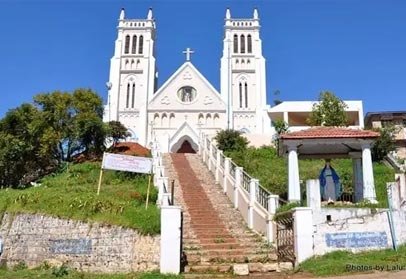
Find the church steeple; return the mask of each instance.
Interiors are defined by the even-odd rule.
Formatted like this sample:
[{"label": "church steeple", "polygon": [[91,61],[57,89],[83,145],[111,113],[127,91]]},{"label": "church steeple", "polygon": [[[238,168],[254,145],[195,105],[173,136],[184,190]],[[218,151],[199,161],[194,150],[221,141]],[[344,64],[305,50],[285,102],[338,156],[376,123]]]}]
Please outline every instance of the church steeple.
[{"label": "church steeple", "polygon": [[[260,29],[258,11],[255,7],[253,11],[252,18],[232,18],[230,10],[227,8],[224,27],[225,31],[223,43],[223,55],[221,59],[221,94],[223,99],[228,106],[227,112],[228,120],[228,128],[253,132],[262,132],[264,117],[269,118],[263,110],[266,106],[266,77],[265,60],[262,54],[262,43],[260,37]],[[246,119],[253,119],[249,121]]]},{"label": "church steeple", "polygon": [[155,91],[156,70],[154,53],[155,41],[155,23],[152,13],[152,9],[149,9],[145,19],[127,19],[123,8],[120,12],[118,28],[118,34],[116,42],[114,55],[111,60],[110,70],[108,102],[105,111],[104,119],[107,121],[117,120],[123,123],[129,130],[133,139],[137,139],[141,144],[146,145],[147,131],[147,110],[148,102],[152,97]]}]

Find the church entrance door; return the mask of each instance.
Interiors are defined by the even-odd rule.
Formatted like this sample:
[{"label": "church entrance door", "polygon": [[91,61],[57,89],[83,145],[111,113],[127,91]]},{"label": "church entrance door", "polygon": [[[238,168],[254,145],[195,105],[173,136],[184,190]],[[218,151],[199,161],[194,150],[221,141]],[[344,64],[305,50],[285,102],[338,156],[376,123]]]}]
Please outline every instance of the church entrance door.
[{"label": "church entrance door", "polygon": [[193,148],[191,144],[188,140],[184,140],[180,147],[177,151],[177,153],[196,153],[196,152]]}]

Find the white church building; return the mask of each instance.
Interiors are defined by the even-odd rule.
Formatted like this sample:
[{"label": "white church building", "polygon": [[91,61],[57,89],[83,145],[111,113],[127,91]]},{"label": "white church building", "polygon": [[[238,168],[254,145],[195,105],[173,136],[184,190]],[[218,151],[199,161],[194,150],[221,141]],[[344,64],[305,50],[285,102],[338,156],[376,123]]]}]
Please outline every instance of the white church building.
[{"label": "white church building", "polygon": [[[224,29],[223,54],[221,58],[220,81],[220,91],[219,93],[191,62],[192,51],[188,48],[184,51],[186,60],[159,89],[157,86],[157,73],[155,53],[155,38],[156,26],[151,8],[148,12],[146,19],[126,19],[124,8],[120,13],[114,54],[111,59],[107,104],[104,111],[104,121],[119,121],[126,126],[131,134],[131,140],[139,142],[141,145],[148,146],[154,136],[158,139],[163,152],[184,152],[197,151],[199,134],[215,135],[217,131],[227,128],[242,131],[253,145],[271,144],[274,132],[271,123],[271,117],[280,113],[285,116],[293,113],[276,110],[267,105],[266,95],[266,72],[265,59],[262,54],[262,44],[260,36],[260,25],[258,12],[255,8],[251,18],[239,19],[232,18],[229,8],[226,11]],[[362,117],[362,102],[360,102],[360,113],[354,115]],[[361,124],[358,118],[354,123]],[[300,107],[295,110],[303,111]],[[307,107],[304,111],[310,112]]]},{"label": "white church building", "polygon": [[108,86],[108,99],[104,114],[104,121],[120,121],[128,128],[133,138],[143,145],[147,147],[153,135],[158,139],[164,151],[176,152],[182,147],[186,149],[192,147],[196,152],[200,132],[213,135],[219,130],[227,128],[239,130],[247,134],[267,135],[271,136],[271,126],[266,99],[265,59],[262,55],[262,46],[260,37],[258,11],[254,10],[252,18],[242,19],[231,19],[230,10],[226,12],[223,47],[223,55],[221,59],[221,89],[219,93],[191,62],[192,51],[188,48],[185,52],[186,60],[161,87],[157,89],[157,75],[155,53],[155,34],[156,28],[152,10],[148,10],[147,19],[126,19],[124,9],[120,14],[114,55],[111,60],[110,75]]}]

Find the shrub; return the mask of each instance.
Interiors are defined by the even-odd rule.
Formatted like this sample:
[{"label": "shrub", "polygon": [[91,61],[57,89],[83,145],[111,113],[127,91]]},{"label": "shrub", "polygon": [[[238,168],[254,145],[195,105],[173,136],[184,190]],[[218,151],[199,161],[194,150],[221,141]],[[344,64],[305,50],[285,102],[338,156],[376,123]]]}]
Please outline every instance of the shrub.
[{"label": "shrub", "polygon": [[216,133],[215,139],[217,142],[217,147],[225,152],[240,151],[242,151],[246,149],[248,144],[248,140],[240,134],[242,133],[240,132],[235,130],[229,129],[225,130],[222,130]]}]

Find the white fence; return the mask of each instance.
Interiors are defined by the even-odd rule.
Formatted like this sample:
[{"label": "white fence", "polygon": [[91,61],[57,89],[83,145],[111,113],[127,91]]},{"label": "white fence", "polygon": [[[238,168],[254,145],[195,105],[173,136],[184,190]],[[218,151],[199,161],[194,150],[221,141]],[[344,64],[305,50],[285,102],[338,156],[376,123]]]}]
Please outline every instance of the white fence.
[{"label": "white fence", "polygon": [[272,221],[280,200],[279,196],[271,193],[259,184],[258,179],[252,178],[244,171],[242,167],[237,166],[230,158],[224,156],[223,151],[218,149],[213,141],[205,134],[201,134],[199,145],[199,154],[208,168],[214,175],[216,183],[220,184],[224,192],[232,202],[235,208],[240,211],[249,228],[265,235],[269,242],[275,242],[276,235],[275,230],[276,230],[274,222]]},{"label": "white fence", "polygon": [[158,188],[158,198],[157,203],[161,211],[161,230],[160,253],[160,273],[168,273],[179,274],[180,272],[182,222],[182,212],[180,206],[176,206],[172,193],[170,193],[169,182],[163,163],[162,154],[159,147],[159,145],[156,141],[152,143],[151,149],[153,160],[154,185]]}]

